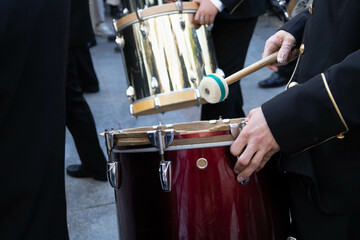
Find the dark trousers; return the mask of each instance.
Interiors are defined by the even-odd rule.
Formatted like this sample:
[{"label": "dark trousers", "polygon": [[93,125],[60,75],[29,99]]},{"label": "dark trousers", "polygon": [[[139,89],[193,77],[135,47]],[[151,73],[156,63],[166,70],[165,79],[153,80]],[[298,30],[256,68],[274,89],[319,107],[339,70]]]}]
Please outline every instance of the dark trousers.
[{"label": "dark trousers", "polygon": [[[216,18],[213,29],[211,33],[214,44],[218,65],[224,72],[226,77],[240,70],[244,67],[244,63],[251,38],[257,22],[257,17],[244,19],[224,19]],[[201,116],[201,120],[219,119],[220,115],[223,118],[236,118],[246,116],[242,108],[243,104],[243,99],[239,82],[229,85],[229,96],[225,101],[215,104],[206,104],[202,106]]]},{"label": "dark trousers", "polygon": [[66,93],[66,125],[72,135],[82,164],[85,170],[96,175],[100,175],[106,173],[106,160],[103,152],[99,144],[98,135],[93,117],[90,109],[83,95],[82,90],[79,85],[78,80],[89,75],[84,73],[86,69],[83,68],[83,64],[79,63],[83,59],[84,49],[73,47],[75,48],[70,48],[69,53],[67,74]]},{"label": "dark trousers", "polygon": [[294,230],[293,236],[300,240],[317,240],[321,239],[332,240],[354,240],[359,239],[358,229],[360,226],[360,211],[355,212],[342,215],[329,214],[321,211],[319,206],[314,202],[308,194],[308,180],[296,175],[289,176],[289,183],[291,199],[291,203],[292,223]]},{"label": "dark trousers", "polygon": [[78,76],[77,80],[79,85],[83,91],[84,92],[95,92],[99,91],[99,86],[98,79],[95,72],[92,61],[90,53],[88,47],[84,46],[85,47],[79,47],[77,51],[77,66]]}]

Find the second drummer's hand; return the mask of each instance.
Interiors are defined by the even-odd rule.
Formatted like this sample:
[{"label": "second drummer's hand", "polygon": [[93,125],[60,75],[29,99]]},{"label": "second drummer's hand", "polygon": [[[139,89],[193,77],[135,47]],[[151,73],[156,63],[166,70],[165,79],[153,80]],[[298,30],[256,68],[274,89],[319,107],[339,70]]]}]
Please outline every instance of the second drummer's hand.
[{"label": "second drummer's hand", "polygon": [[277,63],[270,65],[266,66],[270,69],[274,71],[278,71],[278,66],[285,65],[296,58],[298,54],[298,49],[295,49],[296,44],[296,40],[293,35],[283,30],[281,30],[277,32],[266,41],[264,49],[262,56],[264,58],[268,56],[277,51],[279,51],[278,55],[277,56]]},{"label": "second drummer's hand", "polygon": [[237,176],[237,181],[241,182],[250,177],[253,172],[262,169],[273,154],[274,154],[280,150],[280,148],[278,144],[274,138],[267,124],[266,120],[264,116],[261,107],[251,110],[247,118],[247,124],[241,131],[237,138],[231,146],[230,151],[234,156],[238,156],[237,161],[234,168],[234,171]]},{"label": "second drummer's hand", "polygon": [[194,17],[194,23],[203,25],[204,24],[212,24],[219,10],[217,8],[210,0],[196,0],[192,1],[195,2],[199,4],[199,7]]}]

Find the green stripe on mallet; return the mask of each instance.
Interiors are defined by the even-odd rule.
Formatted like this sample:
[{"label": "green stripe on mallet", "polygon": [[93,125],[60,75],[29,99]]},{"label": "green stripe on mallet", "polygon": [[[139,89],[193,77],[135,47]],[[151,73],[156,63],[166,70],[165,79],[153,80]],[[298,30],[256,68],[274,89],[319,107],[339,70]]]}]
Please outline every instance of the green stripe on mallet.
[{"label": "green stripe on mallet", "polygon": [[218,85],[221,93],[221,96],[218,102],[222,102],[225,98],[226,97],[225,88],[223,83],[217,76],[213,74],[210,74],[205,77],[209,77],[215,80],[215,81]]},{"label": "green stripe on mallet", "polygon": [[227,98],[228,94],[228,86],[225,80],[219,76],[214,74],[209,74],[201,80],[199,87],[199,88],[201,95],[207,102],[212,103],[217,103],[222,101]]}]

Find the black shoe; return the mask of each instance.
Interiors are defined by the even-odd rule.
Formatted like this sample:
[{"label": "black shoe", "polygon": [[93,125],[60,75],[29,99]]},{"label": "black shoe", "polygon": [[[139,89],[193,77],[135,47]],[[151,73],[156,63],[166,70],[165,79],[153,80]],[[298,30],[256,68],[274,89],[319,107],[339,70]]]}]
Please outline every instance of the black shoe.
[{"label": "black shoe", "polygon": [[105,172],[101,175],[96,175],[87,173],[81,164],[76,164],[72,165],[69,165],[66,169],[66,173],[70,176],[76,178],[94,178],[95,180],[102,181],[107,181],[107,177]]},{"label": "black shoe", "polygon": [[123,15],[122,11],[120,10],[118,6],[116,6],[110,5],[110,16],[114,18],[115,19],[120,19]]},{"label": "black shoe", "polygon": [[287,84],[290,78],[290,76],[285,76],[279,73],[279,72],[275,72],[271,74],[269,78],[266,79],[259,82],[258,85],[261,88],[269,88],[282,86]]}]

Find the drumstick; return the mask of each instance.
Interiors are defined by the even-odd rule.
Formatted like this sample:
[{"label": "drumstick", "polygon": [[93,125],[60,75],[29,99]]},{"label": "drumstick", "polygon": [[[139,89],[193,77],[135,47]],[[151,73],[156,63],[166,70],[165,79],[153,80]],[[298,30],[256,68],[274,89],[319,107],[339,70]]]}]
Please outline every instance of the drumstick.
[{"label": "drumstick", "polygon": [[200,83],[199,87],[201,95],[207,102],[212,103],[217,103],[223,101],[228,95],[228,85],[229,85],[254,72],[276,62],[277,58],[277,52],[272,54],[249,66],[235,73],[224,79],[218,75],[212,74],[206,76]]}]

